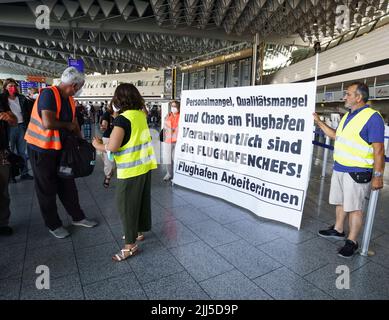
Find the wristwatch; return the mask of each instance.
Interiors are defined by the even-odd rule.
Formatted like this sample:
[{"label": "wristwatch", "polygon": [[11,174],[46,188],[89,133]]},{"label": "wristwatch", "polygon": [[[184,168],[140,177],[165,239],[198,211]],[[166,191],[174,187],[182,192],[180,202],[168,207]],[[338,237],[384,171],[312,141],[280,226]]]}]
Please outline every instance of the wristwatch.
[{"label": "wristwatch", "polygon": [[381,172],[375,171],[374,173],[373,171],[373,176],[376,177],[383,177],[383,173]]}]

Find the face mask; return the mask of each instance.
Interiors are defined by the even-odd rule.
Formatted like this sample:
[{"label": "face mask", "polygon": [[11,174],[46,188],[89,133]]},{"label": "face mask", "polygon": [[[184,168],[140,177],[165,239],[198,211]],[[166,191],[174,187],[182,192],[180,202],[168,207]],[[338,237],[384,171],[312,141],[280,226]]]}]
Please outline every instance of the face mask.
[{"label": "face mask", "polygon": [[18,91],[16,87],[10,87],[8,90],[9,94],[12,95],[16,95],[14,94],[18,93]]},{"label": "face mask", "polygon": [[112,103],[112,107],[114,111],[115,113],[116,111],[116,113],[120,111],[120,108],[118,108],[113,104]]},{"label": "face mask", "polygon": [[172,107],[171,109],[172,113],[176,114],[177,112],[178,114],[178,108],[176,107]]},{"label": "face mask", "polygon": [[78,90],[74,95],[74,97],[79,97],[82,93],[83,89],[82,88]]},{"label": "face mask", "polygon": [[33,94],[32,98],[33,96],[33,99],[37,100],[36,99],[38,98],[39,94],[40,93],[37,93]]}]

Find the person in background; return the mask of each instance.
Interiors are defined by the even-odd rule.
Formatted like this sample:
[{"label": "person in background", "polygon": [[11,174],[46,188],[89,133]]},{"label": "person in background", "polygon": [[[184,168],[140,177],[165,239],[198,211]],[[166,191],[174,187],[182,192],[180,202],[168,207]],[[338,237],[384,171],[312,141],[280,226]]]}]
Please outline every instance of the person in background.
[{"label": "person in background", "polygon": [[165,142],[164,146],[165,146],[164,154],[165,158],[164,161],[166,165],[166,169],[167,173],[163,179],[164,181],[168,181],[173,178],[174,162],[174,156],[176,143],[178,135],[178,128],[180,112],[180,103],[175,100],[171,102],[171,111],[166,117],[164,123],[164,137],[163,141]]},{"label": "person in background", "polygon": [[32,87],[28,88],[28,92],[27,97],[33,104],[37,98],[39,94],[39,92],[38,88],[35,88]]},{"label": "person in background", "polygon": [[[106,111],[103,115],[101,119],[100,126],[100,130],[103,132],[102,141],[104,145],[107,145],[109,141],[109,138],[111,134],[113,126],[114,113],[112,108],[113,107],[109,106]],[[114,161],[110,160],[107,153],[106,152],[102,152],[102,156],[104,165],[104,171],[105,177],[103,183],[103,187],[108,188],[112,177],[114,172]]]},{"label": "person in background", "polygon": [[79,102],[77,100],[76,105],[76,118],[79,126],[81,129],[84,124],[84,109],[83,105]]},{"label": "person in background", "polygon": [[97,112],[97,119],[99,124],[101,124],[102,118],[105,112],[107,111],[105,107],[103,102],[102,102]]},{"label": "person in background", "polygon": [[94,124],[96,123],[95,118],[96,118],[95,115],[96,114],[95,109],[93,104],[91,104],[91,107],[89,111],[90,113],[91,123]]},{"label": "person in background", "polygon": [[7,150],[9,145],[8,130],[9,126],[13,126],[17,125],[17,119],[15,115],[11,112],[7,104],[2,104],[0,100],[0,236],[9,236],[13,234],[13,229],[9,225],[9,220],[11,212],[10,209],[10,198],[8,188],[10,172],[10,164],[7,158],[8,152]]},{"label": "person in background", "polygon": [[[10,150],[20,156],[25,160],[25,164],[21,172],[21,180],[32,180],[33,178],[28,172],[27,156],[26,151],[26,142],[24,138],[27,126],[29,123],[33,103],[23,95],[19,94],[18,89],[18,83],[13,78],[7,78],[3,84],[3,92],[0,98],[3,105],[7,105],[11,111],[17,118],[17,125],[9,128]],[[16,178],[12,178],[12,182],[16,182]]]},{"label": "person in background", "polygon": [[116,254],[111,258],[115,261],[122,261],[138,253],[138,247],[135,241],[140,241],[144,239],[143,232],[151,230],[151,170],[156,169],[157,164],[145,113],[141,110],[144,108],[144,101],[136,87],[131,84],[125,83],[120,85],[116,88],[112,102],[112,109],[120,114],[114,119],[113,128],[108,144],[104,145],[102,141],[97,137],[94,138],[93,145],[97,150],[102,151],[113,152],[117,170],[116,198],[118,210],[120,214],[123,226],[125,237],[125,246],[120,253]]},{"label": "person in background", "polygon": [[91,110],[92,106],[89,104],[85,107],[84,111],[83,115],[84,115],[83,129],[83,133],[84,139],[90,142],[92,137],[91,136],[92,129],[91,124],[92,123],[91,116]]},{"label": "person in background", "polygon": [[79,96],[84,82],[84,75],[73,67],[66,68],[61,77],[60,85],[43,89],[34,105],[29,125],[26,132],[25,138],[28,144],[28,151],[35,178],[35,189],[43,219],[51,234],[57,238],[61,239],[69,236],[69,232],[64,228],[57,209],[56,199],[58,195],[66,211],[72,218],[72,225],[90,228],[96,226],[97,222],[87,219],[80,206],[77,188],[74,179],[68,178],[61,178],[56,174],[60,162],[62,146],[67,137],[71,134],[82,136],[75,115],[75,104],[73,96]]},{"label": "person in background", "polygon": [[[331,182],[329,200],[330,204],[336,205],[336,223],[327,230],[319,230],[318,235],[325,238],[345,240],[345,245],[339,250],[338,255],[345,258],[351,258],[358,249],[357,239],[363,223],[363,211],[366,199],[369,195],[370,189],[377,190],[383,188],[383,174],[385,166],[384,151],[384,122],[378,111],[372,109],[367,103],[369,95],[369,88],[365,83],[355,82],[348,87],[344,97],[346,107],[350,109],[343,117],[336,131],[327,125],[314,113],[314,120],[327,136],[335,140],[334,151],[334,164]],[[347,238],[344,230],[344,224],[347,216],[349,221],[349,231]]]}]

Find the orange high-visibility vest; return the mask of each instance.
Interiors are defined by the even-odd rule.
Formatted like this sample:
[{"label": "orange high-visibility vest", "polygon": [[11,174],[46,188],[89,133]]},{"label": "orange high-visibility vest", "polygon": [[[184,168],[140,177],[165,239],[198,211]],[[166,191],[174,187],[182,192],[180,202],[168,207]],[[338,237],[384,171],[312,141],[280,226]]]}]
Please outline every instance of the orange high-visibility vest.
[{"label": "orange high-visibility vest", "polygon": [[178,135],[179,114],[178,112],[175,117],[173,113],[170,113],[167,117],[165,121],[165,128],[164,132],[165,136],[165,140],[163,140],[167,143],[176,143]]},{"label": "orange high-visibility vest", "polygon": [[[35,102],[32,110],[30,122],[29,122],[25,136],[25,140],[30,144],[34,145],[42,149],[48,149],[61,150],[62,148],[59,130],[55,130],[45,129],[43,125],[42,120],[38,112],[38,103],[40,95],[39,95]],[[53,91],[56,103],[57,109],[56,115],[56,119],[59,120],[61,109],[61,97],[57,87],[54,86],[45,88]],[[69,97],[69,101],[72,111],[72,120],[74,120],[75,114],[75,103],[73,97]]]}]

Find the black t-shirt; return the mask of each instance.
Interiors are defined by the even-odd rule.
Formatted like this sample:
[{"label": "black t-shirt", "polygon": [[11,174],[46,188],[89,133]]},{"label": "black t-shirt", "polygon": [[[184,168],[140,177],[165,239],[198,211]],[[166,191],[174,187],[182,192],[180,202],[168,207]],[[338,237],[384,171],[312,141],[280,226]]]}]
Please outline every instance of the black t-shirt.
[{"label": "black t-shirt", "polygon": [[131,123],[128,119],[121,115],[120,115],[114,119],[113,126],[117,126],[123,129],[124,129],[125,133],[121,146],[121,147],[125,145],[130,140],[131,134]]},{"label": "black t-shirt", "polygon": [[[44,110],[52,111],[57,112],[57,107],[55,97],[53,92],[51,89],[47,89],[42,91],[39,97],[38,106],[38,112],[40,117],[41,115],[41,111]],[[72,114],[72,110],[68,99],[63,99],[65,98],[61,97],[61,110],[59,120],[65,122],[72,122],[73,115]]]},{"label": "black t-shirt", "polygon": [[76,116],[79,126],[81,127],[84,123],[83,108],[79,106],[80,107],[76,107]]},{"label": "black t-shirt", "polygon": [[[8,130],[8,122],[1,120],[0,121],[0,150],[2,150],[7,149],[9,145]],[[10,111],[9,107],[6,105],[5,105],[0,102],[0,112],[5,112]]]},{"label": "black t-shirt", "polygon": [[[42,114],[42,110],[46,110],[50,111],[57,112],[57,107],[55,97],[53,91],[50,89],[46,89],[41,91],[38,102],[38,113],[41,118]],[[61,109],[59,117],[59,121],[66,122],[72,122],[73,117],[72,112],[71,106],[68,99],[66,99],[61,96]],[[59,129],[61,142],[65,142],[66,136],[70,134],[69,130],[63,129]],[[42,149],[34,145],[30,145],[30,147],[36,150],[44,152],[51,152],[56,150],[50,150]]]},{"label": "black t-shirt", "polygon": [[110,113],[109,112],[105,112],[102,117],[101,120],[101,122],[105,120],[106,122],[107,120],[108,124],[107,130],[104,131],[103,136],[104,137],[108,139],[112,131],[112,125],[113,119]]}]

